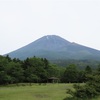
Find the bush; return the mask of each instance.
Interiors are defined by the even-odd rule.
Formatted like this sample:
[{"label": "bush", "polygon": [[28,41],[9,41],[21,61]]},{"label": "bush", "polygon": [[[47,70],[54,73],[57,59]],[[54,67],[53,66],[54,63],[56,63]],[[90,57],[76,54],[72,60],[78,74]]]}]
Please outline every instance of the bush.
[{"label": "bush", "polygon": [[98,94],[98,93],[94,87],[92,86],[90,86],[86,84],[87,85],[81,86],[74,86],[76,90],[74,93],[74,97],[76,97],[82,99],[87,99],[96,97]]},{"label": "bush", "polygon": [[73,97],[70,97],[63,100],[91,100],[93,98],[97,97],[99,94],[98,90],[97,92],[97,87],[94,85],[89,85],[89,83],[87,83],[84,85],[75,84],[74,87],[75,91],[73,91],[69,89],[68,88],[67,93],[71,95]]}]

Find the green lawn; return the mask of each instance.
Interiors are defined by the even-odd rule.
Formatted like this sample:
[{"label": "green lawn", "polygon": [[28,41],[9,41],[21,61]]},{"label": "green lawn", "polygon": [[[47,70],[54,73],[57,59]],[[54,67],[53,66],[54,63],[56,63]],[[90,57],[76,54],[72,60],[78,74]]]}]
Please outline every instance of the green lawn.
[{"label": "green lawn", "polygon": [[[66,93],[66,89],[71,88],[72,88],[72,84],[52,84],[42,85],[34,84],[31,86],[26,85],[28,86],[14,86],[0,87],[0,100],[62,100],[67,96],[68,96]],[[95,100],[100,100],[100,99],[92,99]]]},{"label": "green lawn", "polygon": [[66,93],[66,89],[71,88],[72,88],[72,84],[53,84],[41,85],[35,84],[31,86],[16,86],[4,87],[0,87],[0,100],[62,100],[67,96]]}]

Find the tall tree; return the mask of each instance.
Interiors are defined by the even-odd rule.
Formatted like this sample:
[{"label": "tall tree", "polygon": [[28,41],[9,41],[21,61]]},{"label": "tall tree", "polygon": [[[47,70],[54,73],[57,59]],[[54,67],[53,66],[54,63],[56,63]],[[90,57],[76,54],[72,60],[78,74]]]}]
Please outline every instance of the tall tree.
[{"label": "tall tree", "polygon": [[73,82],[77,82],[78,80],[77,81],[78,76],[78,72],[77,67],[73,64],[71,65],[69,65],[66,69],[62,78],[63,82],[69,82],[67,83]]},{"label": "tall tree", "polygon": [[11,83],[17,83],[22,82],[24,78],[23,74],[24,72],[23,68],[22,68],[20,63],[10,62],[8,65],[7,73],[12,77]]}]

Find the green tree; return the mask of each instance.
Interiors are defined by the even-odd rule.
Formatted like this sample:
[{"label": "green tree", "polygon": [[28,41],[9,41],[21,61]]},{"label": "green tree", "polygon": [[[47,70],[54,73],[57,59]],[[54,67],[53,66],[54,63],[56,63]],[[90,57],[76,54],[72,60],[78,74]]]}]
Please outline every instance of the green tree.
[{"label": "green tree", "polygon": [[13,60],[8,56],[10,55],[6,55],[5,58],[10,62]]},{"label": "green tree", "polygon": [[30,74],[27,78],[27,80],[30,84],[30,86],[32,82],[37,83],[38,83],[39,79],[39,77],[33,74]]},{"label": "green tree", "polygon": [[73,83],[78,81],[78,72],[77,67],[73,64],[71,65],[69,65],[66,69],[62,78],[63,82],[69,82],[67,83],[73,82]]},{"label": "green tree", "polygon": [[8,75],[10,75],[12,78],[11,83],[16,83],[23,82],[24,76],[23,75],[24,71],[23,68],[22,68],[20,63],[10,62],[8,65],[7,71]]},{"label": "green tree", "polygon": [[[24,61],[23,67],[25,71],[25,74],[24,74],[26,78],[27,79],[29,76],[32,76],[34,74],[35,75],[38,77],[38,82],[43,82],[47,80],[47,72],[45,66],[44,60],[39,58],[33,57],[33,58],[28,58]],[[31,78],[30,79],[31,79]],[[30,80],[31,81],[31,80]]]},{"label": "green tree", "polygon": [[2,56],[0,56],[0,84],[6,84],[7,83],[6,78],[7,80],[7,70],[6,72],[7,65],[9,62],[7,58]]},{"label": "green tree", "polygon": [[91,74],[92,72],[92,70],[90,66],[86,66],[85,70],[86,74]]}]

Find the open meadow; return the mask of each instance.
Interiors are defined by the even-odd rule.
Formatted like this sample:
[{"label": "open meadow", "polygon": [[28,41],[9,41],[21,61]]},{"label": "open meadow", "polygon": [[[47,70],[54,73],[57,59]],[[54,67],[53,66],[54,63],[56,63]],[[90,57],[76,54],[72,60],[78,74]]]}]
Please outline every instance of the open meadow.
[{"label": "open meadow", "polygon": [[[72,88],[72,84],[45,84],[47,85],[43,84],[39,85],[40,84],[32,84],[32,86],[27,85],[25,86],[20,86],[22,85],[18,86],[13,85],[15,86],[6,86],[0,87],[0,100],[62,100],[67,96],[68,96],[66,93],[66,89],[71,88]],[[100,100],[100,99],[92,99],[95,100]]]},{"label": "open meadow", "polygon": [[34,84],[31,86],[26,85],[28,86],[14,86],[0,87],[0,100],[63,100],[66,96],[66,89],[70,88],[73,86],[70,84],[45,84],[47,85],[43,84],[39,85],[38,84]]}]

